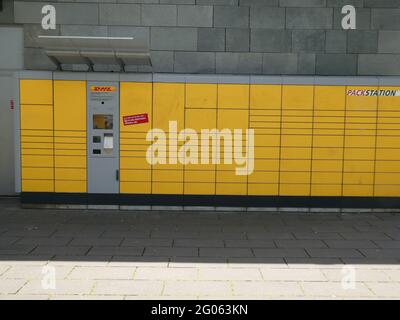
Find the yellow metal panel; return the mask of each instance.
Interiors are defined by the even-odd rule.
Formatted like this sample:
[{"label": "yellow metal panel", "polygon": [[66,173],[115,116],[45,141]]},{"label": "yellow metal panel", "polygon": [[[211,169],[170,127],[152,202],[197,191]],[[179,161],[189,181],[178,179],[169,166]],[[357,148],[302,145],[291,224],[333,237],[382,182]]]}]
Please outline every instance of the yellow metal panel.
[{"label": "yellow metal panel", "polygon": [[147,194],[151,193],[151,182],[120,182],[120,193],[129,194]]},{"label": "yellow metal panel", "polygon": [[373,172],[374,170],[374,166],[375,162],[373,161],[350,160],[345,160],[343,164],[343,170],[346,172]]},{"label": "yellow metal panel", "polygon": [[86,151],[86,144],[72,143],[56,143],[55,145],[55,149],[58,150],[81,150]]},{"label": "yellow metal panel", "polygon": [[281,109],[281,85],[263,85],[254,84],[250,86],[250,109]]},{"label": "yellow metal panel", "polygon": [[20,104],[39,104],[49,105],[53,104],[53,93],[52,80],[37,80],[22,79],[20,82]]},{"label": "yellow metal panel", "polygon": [[395,173],[391,172],[393,173],[375,173],[375,184],[380,185],[400,185],[400,173]]},{"label": "yellow metal panel", "polygon": [[[21,130],[27,129],[40,130],[53,130],[53,107],[50,105],[30,105],[24,104],[26,105],[21,105],[21,113],[20,117],[21,121]],[[47,135],[46,132],[43,132],[43,135]],[[39,135],[42,132],[38,132]]]},{"label": "yellow metal panel", "polygon": [[221,195],[246,195],[247,193],[247,184],[243,184],[237,183],[238,184],[228,183],[217,183],[216,186],[216,194]]},{"label": "yellow metal panel", "polygon": [[264,146],[279,147],[280,145],[280,135],[264,135],[258,134],[258,130],[255,130],[255,146]]},{"label": "yellow metal panel", "polygon": [[75,193],[83,193],[87,191],[86,185],[86,181],[71,181],[73,180],[68,181],[64,181],[56,180],[55,183],[55,192]]},{"label": "yellow metal panel", "polygon": [[375,137],[361,136],[346,136],[345,139],[345,147],[357,147],[370,148],[374,148],[375,146]]},{"label": "yellow metal panel", "polygon": [[280,148],[274,147],[257,147],[256,145],[254,152],[256,160],[257,159],[278,159],[280,154]]},{"label": "yellow metal panel", "polygon": [[344,110],[346,103],[346,91],[344,86],[315,86],[315,110],[321,109],[332,110]]},{"label": "yellow metal panel", "polygon": [[70,140],[73,142],[75,141],[77,137],[84,138],[86,138],[86,129],[84,132],[83,130],[79,131],[61,130],[54,129],[54,136],[57,137],[69,137],[73,138]]},{"label": "yellow metal panel", "polygon": [[[388,97],[384,96],[380,96],[378,100],[379,110],[388,110],[399,111],[400,107],[400,97],[398,96],[394,96]],[[399,91],[400,87],[396,87],[391,86],[387,87],[381,87],[378,89],[382,90],[386,90]]]},{"label": "yellow metal panel", "polygon": [[222,183],[226,182],[231,183],[247,183],[247,176],[237,175],[236,175],[235,171],[217,171],[216,174],[216,179],[217,183]]},{"label": "yellow metal panel", "polygon": [[239,84],[218,84],[218,108],[223,109],[249,109],[249,85]]},{"label": "yellow metal panel", "polygon": [[283,85],[283,92],[282,109],[313,109],[313,86],[289,85]]},{"label": "yellow metal panel", "polygon": [[396,149],[382,149],[378,148],[376,151],[376,160],[400,160],[400,148]]},{"label": "yellow metal panel", "polygon": [[342,194],[342,186],[340,185],[317,185],[313,184],[315,185],[311,185],[311,196],[341,196]]},{"label": "yellow metal panel", "polygon": [[21,161],[22,167],[43,167],[52,168],[54,160],[53,156],[33,155],[22,155],[21,157]]},{"label": "yellow metal panel", "polygon": [[29,142],[21,142],[21,149],[49,149],[53,150],[53,143],[47,143]]},{"label": "yellow metal panel", "polygon": [[400,161],[376,161],[376,172],[396,172],[394,173],[400,172]]},{"label": "yellow metal panel", "polygon": [[312,175],[312,183],[315,184],[341,184],[342,182],[342,173],[322,172],[313,172]]},{"label": "yellow metal panel", "polygon": [[341,148],[313,148],[312,157],[314,159],[319,159],[334,160],[332,159],[341,160],[343,157],[343,149]]},{"label": "yellow metal panel", "polygon": [[302,148],[290,147],[286,147],[281,149],[281,158],[284,159],[310,159],[311,157],[312,148]]},{"label": "yellow metal panel", "polygon": [[183,182],[178,183],[170,182],[153,182],[152,185],[152,193],[155,194],[183,194]]},{"label": "yellow metal panel", "polygon": [[54,152],[53,153],[53,149],[22,149],[21,151],[21,155],[47,155],[52,156]]},{"label": "yellow metal panel", "polygon": [[274,171],[275,171],[279,170],[279,160],[271,160],[265,159],[267,160],[261,159],[255,159],[254,164],[255,170]]},{"label": "yellow metal panel", "polygon": [[77,146],[87,145],[86,144],[86,138],[84,137],[55,137],[54,140],[56,144],[65,144],[63,143],[70,144],[77,144]]},{"label": "yellow metal panel", "polygon": [[200,133],[202,129],[211,129],[216,128],[217,118],[217,113],[216,109],[208,109],[204,110],[200,109],[187,109],[185,112],[185,127],[188,128],[193,129],[197,131],[199,135],[199,144],[201,143],[200,138]]},{"label": "yellow metal panel", "polygon": [[54,80],[54,126],[55,130],[86,130],[86,81],[76,81]]},{"label": "yellow metal panel", "polygon": [[282,135],[281,139],[281,143],[282,147],[311,147],[312,145],[312,136],[310,135],[304,135],[300,136],[294,135]]},{"label": "yellow metal panel", "polygon": [[248,180],[249,184],[252,183],[272,184],[278,183],[279,181],[279,173],[277,172],[257,171],[254,171],[251,175],[248,176]]},{"label": "yellow metal panel", "polygon": [[184,179],[185,181],[198,182],[208,182],[212,183],[215,182],[215,171],[195,170],[185,170],[184,175]]},{"label": "yellow metal panel", "polygon": [[313,160],[312,163],[312,168],[313,172],[340,172],[342,171],[343,163],[340,159],[340,161],[336,160]]},{"label": "yellow metal panel", "polygon": [[343,147],[344,141],[344,140],[343,136],[326,136],[314,135],[313,138],[313,147],[332,147],[339,148]]},{"label": "yellow metal panel", "polygon": [[200,109],[209,108],[217,108],[217,84],[200,84],[186,83],[186,108],[196,108]]},{"label": "yellow metal panel", "polygon": [[[248,110],[218,110],[218,129],[224,129],[226,128],[232,130],[232,134],[234,129],[247,129],[248,127]],[[245,137],[245,132],[243,132],[243,136]]]},{"label": "yellow metal panel", "polygon": [[343,196],[373,196],[374,186],[372,185],[343,185]]},{"label": "yellow metal panel", "polygon": [[281,172],[280,175],[280,183],[282,184],[289,183],[287,184],[294,183],[310,183],[311,172]]},{"label": "yellow metal panel", "polygon": [[183,170],[153,170],[152,177],[152,181],[155,182],[164,182],[162,181],[169,182],[178,182],[183,181]]},{"label": "yellow metal panel", "polygon": [[277,184],[249,184],[248,187],[248,195],[268,195],[275,196],[279,194],[279,185]]},{"label": "yellow metal panel", "polygon": [[125,157],[121,157],[120,160],[120,168],[123,169],[151,169],[151,165],[147,162],[146,158],[141,158]]},{"label": "yellow metal panel", "polygon": [[215,194],[215,184],[213,183],[195,183],[185,182],[184,187],[184,193],[187,194]]},{"label": "yellow metal panel", "polygon": [[72,168],[55,168],[55,179],[58,180],[68,180],[85,181],[87,177],[87,174],[86,169]]},{"label": "yellow metal panel", "polygon": [[123,157],[133,157],[146,158],[146,151],[140,150],[132,150],[128,151],[122,150],[120,152],[120,156]]},{"label": "yellow metal panel", "polygon": [[54,172],[53,168],[24,168],[24,166],[21,170],[21,175],[22,179],[46,179],[50,180],[54,178]]},{"label": "yellow metal panel", "polygon": [[52,180],[30,180],[24,179],[23,181],[22,179],[22,184],[21,188],[22,192],[53,192],[54,190],[54,181]]},{"label": "yellow metal panel", "polygon": [[150,144],[150,142],[148,142],[145,140],[147,135],[147,132],[121,132],[120,136],[121,140],[121,143],[125,142],[126,143],[133,143]]},{"label": "yellow metal panel", "polygon": [[60,168],[86,168],[86,157],[82,156],[60,156],[56,155],[55,158],[55,167]]},{"label": "yellow metal panel", "polygon": [[280,162],[280,170],[283,171],[301,172],[310,171],[311,167],[311,160],[290,160],[282,159]]},{"label": "yellow metal panel", "polygon": [[372,173],[352,173],[344,172],[343,177],[343,184],[348,184],[367,185],[372,185],[374,180],[374,174]]},{"label": "yellow metal panel", "polygon": [[374,195],[379,197],[399,197],[400,195],[400,187],[397,185],[376,185],[374,189]]},{"label": "yellow metal panel", "polygon": [[[146,132],[150,129],[152,124],[152,83],[140,83],[120,82],[120,130],[133,132],[138,131]],[[149,122],[145,123],[130,125],[124,125],[123,118],[125,116],[137,115],[138,114],[147,114]]]},{"label": "yellow metal panel", "polygon": [[55,155],[61,156],[62,155],[71,155],[82,156],[86,156],[86,150],[79,150],[61,149],[56,149],[55,151]]},{"label": "yellow metal panel", "polygon": [[375,149],[371,148],[370,149],[366,148],[345,148],[344,153],[344,157],[345,159],[354,160],[374,160],[375,158]]},{"label": "yellow metal panel", "polygon": [[310,194],[310,185],[308,184],[280,184],[279,195],[284,196],[309,196]]},{"label": "yellow metal panel", "polygon": [[167,132],[169,131],[169,121],[177,121],[177,127],[178,131],[184,128],[184,84],[172,83],[154,83],[153,102],[153,127],[161,129]]},{"label": "yellow metal panel", "polygon": [[120,181],[126,182],[133,181],[143,181],[141,182],[151,181],[151,170],[130,170],[122,169],[120,173]]},{"label": "yellow metal panel", "polygon": [[[54,131],[52,129],[48,130],[40,129],[35,129],[31,130],[27,129],[22,129],[20,130],[21,134],[21,138],[30,138],[35,139],[46,138],[50,138],[51,136],[51,143],[53,140],[53,135]],[[40,140],[40,142],[44,141],[45,140]]]},{"label": "yellow metal panel", "polygon": [[[351,95],[347,95],[347,104],[346,109],[349,110],[376,110],[377,108],[377,96],[365,96]],[[348,88],[347,86],[347,91],[352,90],[358,91],[367,90],[375,90],[379,89],[377,87],[373,87],[363,86],[364,87],[356,86],[349,86]]]}]

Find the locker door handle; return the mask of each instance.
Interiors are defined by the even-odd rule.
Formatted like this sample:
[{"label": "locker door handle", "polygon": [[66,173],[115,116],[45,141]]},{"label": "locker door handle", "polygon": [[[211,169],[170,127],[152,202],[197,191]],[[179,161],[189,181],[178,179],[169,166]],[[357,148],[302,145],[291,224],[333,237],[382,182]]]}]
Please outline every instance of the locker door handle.
[{"label": "locker door handle", "polygon": [[116,180],[119,181],[119,170],[116,170]]}]

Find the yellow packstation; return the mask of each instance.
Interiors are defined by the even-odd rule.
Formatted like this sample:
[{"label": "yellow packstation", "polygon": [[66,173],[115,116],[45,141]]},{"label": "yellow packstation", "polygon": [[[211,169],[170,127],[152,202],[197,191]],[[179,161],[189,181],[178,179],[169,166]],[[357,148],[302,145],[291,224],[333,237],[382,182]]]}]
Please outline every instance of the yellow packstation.
[{"label": "yellow packstation", "polygon": [[381,207],[390,208],[400,205],[400,84],[396,79],[387,77],[299,77],[140,74],[45,72],[26,72],[18,73],[19,95],[16,99],[17,160],[21,164],[17,168],[17,188],[25,203],[124,205],[233,206]]}]

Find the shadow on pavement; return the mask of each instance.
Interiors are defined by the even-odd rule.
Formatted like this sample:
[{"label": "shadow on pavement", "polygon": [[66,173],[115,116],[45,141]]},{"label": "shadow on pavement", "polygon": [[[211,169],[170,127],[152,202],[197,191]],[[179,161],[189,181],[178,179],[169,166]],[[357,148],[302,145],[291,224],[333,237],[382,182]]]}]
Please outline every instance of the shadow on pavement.
[{"label": "shadow on pavement", "polygon": [[59,210],[54,209],[22,209],[17,198],[0,198],[0,261],[77,261],[158,263],[186,263],[190,264],[227,263],[232,265],[251,264],[274,264],[278,265],[303,264],[400,264],[400,215],[392,212],[369,212],[354,214],[324,213],[256,212],[178,211]]}]

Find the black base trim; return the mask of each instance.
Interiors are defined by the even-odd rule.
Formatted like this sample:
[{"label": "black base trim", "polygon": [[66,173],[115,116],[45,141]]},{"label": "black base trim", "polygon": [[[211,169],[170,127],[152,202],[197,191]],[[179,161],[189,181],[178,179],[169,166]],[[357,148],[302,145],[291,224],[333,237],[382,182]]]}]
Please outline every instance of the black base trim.
[{"label": "black base trim", "polygon": [[299,207],[322,208],[400,208],[400,197],[318,197],[296,196],[242,196],[220,195],[178,195],[156,194],[97,194],[75,193],[58,193],[24,192],[21,195],[21,203],[26,204],[63,204],[86,205],[119,205],[123,206],[136,205],[189,206],[215,206],[238,207]]}]

